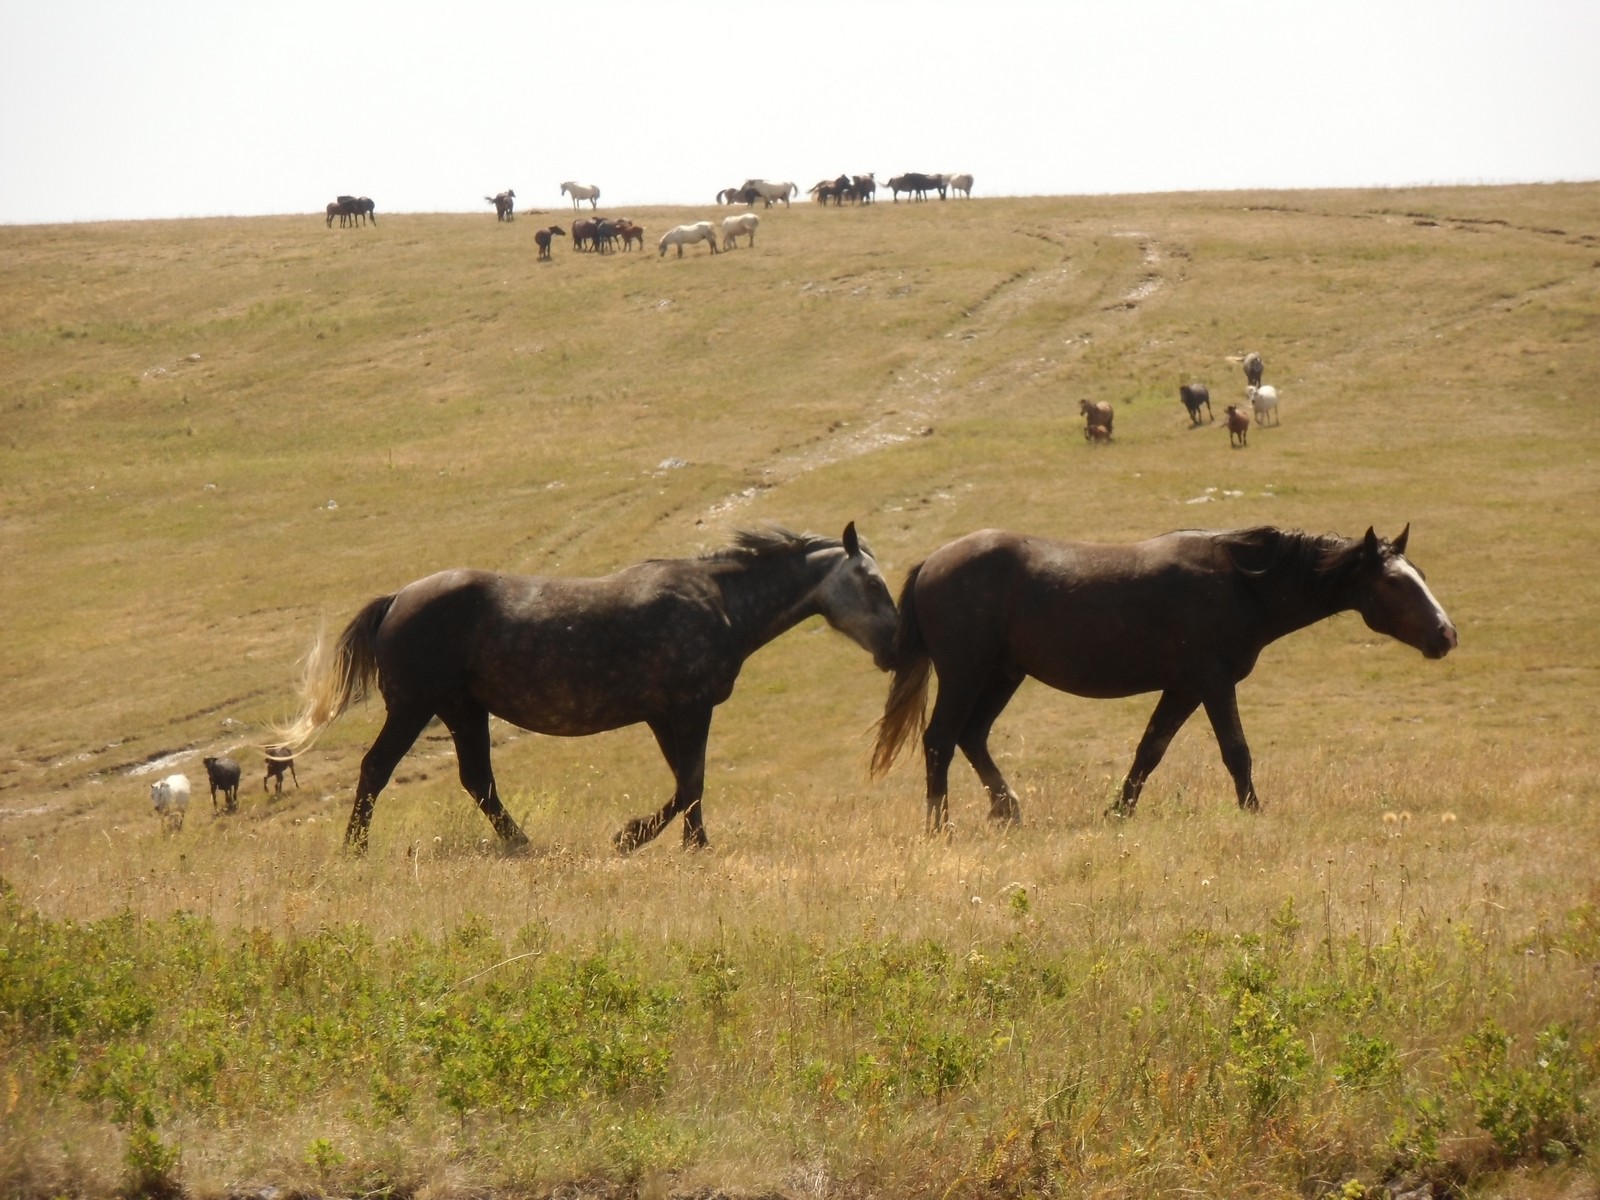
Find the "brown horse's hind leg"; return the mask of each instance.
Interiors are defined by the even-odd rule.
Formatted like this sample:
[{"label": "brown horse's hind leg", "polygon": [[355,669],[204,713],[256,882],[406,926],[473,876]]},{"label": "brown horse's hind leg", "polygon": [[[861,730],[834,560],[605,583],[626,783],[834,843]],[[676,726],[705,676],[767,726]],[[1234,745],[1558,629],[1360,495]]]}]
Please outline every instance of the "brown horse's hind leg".
[{"label": "brown horse's hind leg", "polygon": [[1236,692],[1231,686],[1227,691],[1206,699],[1205,707],[1218,741],[1224,763],[1234,781],[1239,808],[1250,811],[1259,811],[1260,803],[1253,784],[1252,771],[1252,756],[1243,732],[1237,706]]},{"label": "brown horse's hind leg", "polygon": [[1123,784],[1121,798],[1109,809],[1109,814],[1127,817],[1132,815],[1145,782],[1161,760],[1176,733],[1200,704],[1199,697],[1167,691],[1162,694],[1138,746],[1133,764]]},{"label": "brown horse's hind leg", "polygon": [[426,709],[390,708],[379,734],[363,759],[358,779],[357,793],[344,841],[346,848],[358,853],[365,853],[368,845],[368,832],[376,798],[387,784],[394,769],[433,716],[432,712]]},{"label": "brown horse's hind leg", "polygon": [[518,847],[527,845],[528,838],[504,807],[499,797],[492,770],[488,713],[475,705],[464,705],[440,713],[441,718],[451,732],[456,749],[459,777],[463,786],[474,799],[505,845]]},{"label": "brown horse's hind leg", "polygon": [[630,853],[651,841],[681,812],[684,816],[683,842],[686,849],[705,848],[708,844],[701,811],[707,745],[712,711],[708,708],[703,713],[677,714],[674,719],[649,721],[649,725],[675,778],[675,793],[665,806],[655,814],[630,820],[612,839],[619,853]]},{"label": "brown horse's hind leg", "polygon": [[1020,675],[1015,680],[1002,677],[986,688],[975,703],[958,743],[961,749],[979,776],[990,797],[990,820],[1011,824],[1020,823],[1020,802],[989,753],[988,740],[993,724],[1014,695],[1023,680]]}]

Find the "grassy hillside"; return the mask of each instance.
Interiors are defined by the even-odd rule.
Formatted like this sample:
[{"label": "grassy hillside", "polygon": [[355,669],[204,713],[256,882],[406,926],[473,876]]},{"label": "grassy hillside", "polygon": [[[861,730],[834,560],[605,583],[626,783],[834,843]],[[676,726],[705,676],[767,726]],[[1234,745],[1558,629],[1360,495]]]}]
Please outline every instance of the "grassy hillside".
[{"label": "grassy hillside", "polygon": [[[650,1195],[724,1187],[797,1195],[1295,1194],[1426,1181],[1478,1195],[1590,1195],[1598,1050],[1593,969],[1600,956],[1597,576],[1585,553],[1600,491],[1600,184],[1517,188],[1014,199],[764,211],[753,249],[658,258],[653,238],[706,209],[640,210],[648,253],[535,257],[533,230],[568,215],[382,216],[378,227],[326,230],[320,217],[0,228],[0,638],[1,1191],[42,1196],[178,1184],[199,1196],[253,1181],[339,1193],[433,1194],[609,1182]],[[448,565],[580,575],[721,546],[731,529],[769,520],[833,535],[854,519],[895,586],[943,541],[987,525],[1103,541],[1257,522],[1348,534],[1412,526],[1410,551],[1461,630],[1461,649],[1433,664],[1346,615],[1274,645],[1239,693],[1265,811],[1241,816],[1203,720],[1184,729],[1128,824],[1103,818],[1154,699],[1089,703],[1027,684],[997,726],[994,748],[1023,797],[1025,825],[997,835],[964,763],[952,773],[953,840],[924,841],[919,763],[869,784],[865,756],[886,683],[857,648],[813,621],[755,656],[712,729],[705,810],[712,850],[684,856],[675,836],[619,860],[609,834],[665,797],[671,779],[644,729],[567,742],[496,726],[497,777],[534,850],[503,858],[456,780],[448,739],[426,734],[379,803],[365,861],[338,853],[359,760],[382,718],[379,704],[349,713],[299,765],[301,787],[272,803],[261,794],[260,726],[292,711],[297,662],[320,625],[339,627],[369,598]],[[243,812],[215,819],[203,794],[180,835],[163,837],[148,807],[150,780],[226,751],[245,764]],[[1204,380],[1217,410],[1245,399],[1235,355],[1256,349],[1282,396],[1282,423],[1233,450],[1221,423],[1191,429],[1176,386]],[[1078,399],[1114,404],[1115,442],[1085,444]]]}]

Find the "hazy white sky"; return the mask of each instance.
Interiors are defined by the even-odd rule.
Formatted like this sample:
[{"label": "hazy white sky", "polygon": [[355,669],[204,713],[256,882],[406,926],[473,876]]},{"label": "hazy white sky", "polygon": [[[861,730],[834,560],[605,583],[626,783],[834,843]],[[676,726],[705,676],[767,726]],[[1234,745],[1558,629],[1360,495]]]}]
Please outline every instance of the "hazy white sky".
[{"label": "hazy white sky", "polygon": [[1593,0],[1094,0],[921,0],[917,3],[823,0],[593,0],[0,0],[0,223],[319,211],[338,192],[372,195],[380,212],[488,210],[483,195],[515,187],[521,208],[561,207],[561,180],[599,183],[604,204],[704,203],[749,175],[811,183],[840,173],[973,172],[977,195],[1600,179],[1600,4]]}]

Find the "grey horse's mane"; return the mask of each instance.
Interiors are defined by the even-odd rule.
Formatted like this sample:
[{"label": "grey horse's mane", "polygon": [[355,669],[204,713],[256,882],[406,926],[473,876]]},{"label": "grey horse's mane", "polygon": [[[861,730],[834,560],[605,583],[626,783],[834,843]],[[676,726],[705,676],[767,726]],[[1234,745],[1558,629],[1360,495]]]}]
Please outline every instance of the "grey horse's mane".
[{"label": "grey horse's mane", "polygon": [[[839,547],[841,543],[838,538],[808,533],[798,533],[783,526],[773,524],[755,528],[744,528],[733,531],[731,545],[702,554],[702,558],[728,558],[790,554],[804,555],[817,550]],[[870,554],[870,549],[863,539],[861,545],[863,550]]]}]

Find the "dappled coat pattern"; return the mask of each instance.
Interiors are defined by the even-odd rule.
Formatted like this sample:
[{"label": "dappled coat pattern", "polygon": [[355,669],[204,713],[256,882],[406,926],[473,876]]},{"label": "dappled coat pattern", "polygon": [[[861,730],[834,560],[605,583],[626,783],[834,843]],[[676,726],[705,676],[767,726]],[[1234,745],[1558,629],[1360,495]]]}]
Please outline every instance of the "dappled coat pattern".
[{"label": "dappled coat pattern", "polygon": [[651,728],[677,783],[672,797],[658,813],[629,821],[614,839],[620,850],[631,850],[653,839],[675,816],[683,815],[685,845],[706,844],[701,811],[706,746],[713,710],[730,696],[746,657],[809,616],[820,615],[888,668],[895,621],[894,604],[869,549],[858,540],[853,522],[838,540],[774,529],[741,532],[731,548],[698,558],[646,561],[601,578],[526,577],[463,569],[440,572],[367,603],[332,644],[319,637],[307,662],[301,713],[277,734],[286,751],[297,753],[375,684],[385,700],[386,722],[363,760],[345,842],[364,850],[375,802],[398,763],[431,720],[441,720],[454,738],[460,781],[507,844],[527,840],[501,801],[490,760],[490,715],[548,736],[582,736],[643,722]]}]

